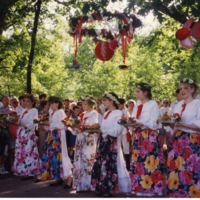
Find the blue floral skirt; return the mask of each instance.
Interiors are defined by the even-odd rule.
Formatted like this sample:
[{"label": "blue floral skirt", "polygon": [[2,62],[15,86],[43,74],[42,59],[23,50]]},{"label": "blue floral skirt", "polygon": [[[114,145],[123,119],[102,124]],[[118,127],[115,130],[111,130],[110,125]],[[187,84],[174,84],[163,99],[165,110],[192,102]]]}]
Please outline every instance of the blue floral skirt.
[{"label": "blue floral skirt", "polygon": [[187,197],[200,197],[200,135],[195,133],[190,133],[178,130],[176,130],[172,139],[169,150],[167,162],[168,168],[167,178],[167,182],[168,196],[171,197],[182,197],[180,198]]},{"label": "blue floral skirt", "polygon": [[149,129],[141,130],[139,127],[135,132],[133,140],[133,144],[131,147],[131,179],[132,191],[136,193],[140,193],[144,195],[148,195],[163,194],[166,190],[166,177],[165,179],[166,170],[165,157],[163,151],[163,146],[162,148],[163,142],[162,135],[159,135],[158,131]]},{"label": "blue floral skirt", "polygon": [[44,152],[42,158],[42,171],[41,180],[53,179],[57,180],[63,177],[62,157],[62,148],[60,134],[60,130],[55,130],[51,131],[48,131],[47,135],[46,136],[44,147]]},{"label": "blue floral skirt", "polygon": [[92,176],[91,183],[93,188],[95,188],[96,192],[106,194],[114,193],[118,192],[118,185],[117,164],[117,138],[109,136],[108,135],[105,139],[101,138],[99,145],[99,147],[96,154],[95,161],[92,172]]}]

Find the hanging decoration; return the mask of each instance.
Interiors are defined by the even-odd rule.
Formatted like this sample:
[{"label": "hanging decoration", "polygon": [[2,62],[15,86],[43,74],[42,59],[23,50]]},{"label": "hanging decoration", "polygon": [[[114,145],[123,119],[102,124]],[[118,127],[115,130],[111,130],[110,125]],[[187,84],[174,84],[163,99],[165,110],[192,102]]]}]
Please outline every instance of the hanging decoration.
[{"label": "hanging decoration", "polygon": [[96,46],[95,49],[95,53],[96,57],[102,61],[107,61],[109,60],[113,57],[114,53],[114,52],[111,48],[110,50],[109,43],[110,42],[101,41],[103,42],[99,42]]},{"label": "hanging decoration", "polygon": [[118,66],[120,70],[128,70],[129,68],[129,66],[125,65],[120,65]]},{"label": "hanging decoration", "polygon": [[74,70],[78,70],[81,66],[83,64],[77,64],[79,63],[75,60],[73,60],[73,63],[71,68]]},{"label": "hanging decoration", "polygon": [[[95,54],[97,58],[103,61],[106,61],[112,58],[117,48],[120,46],[122,47],[123,61],[125,64],[127,47],[133,38],[135,29],[142,25],[141,21],[133,14],[121,13],[116,11],[115,13],[108,12],[100,13],[95,12],[88,16],[82,16],[71,18],[69,22],[70,28],[69,34],[74,38],[75,45],[74,56],[74,60],[76,61],[77,54],[78,50],[78,43],[82,43],[82,36],[90,37],[94,37],[93,41],[94,41],[96,45],[95,50]],[[90,28],[87,26],[94,22],[100,22],[104,26],[102,29],[94,28]],[[104,41],[97,39],[100,35],[104,39]],[[116,23],[114,26],[111,20],[116,19]]]},{"label": "hanging decoration", "polygon": [[180,42],[181,46],[190,49],[194,47],[195,40],[194,42],[193,38],[198,39],[200,39],[200,21],[196,22],[194,22],[198,19],[192,18],[191,18],[185,22],[183,26],[183,27],[178,30],[177,30],[175,35],[178,40],[180,40]]}]

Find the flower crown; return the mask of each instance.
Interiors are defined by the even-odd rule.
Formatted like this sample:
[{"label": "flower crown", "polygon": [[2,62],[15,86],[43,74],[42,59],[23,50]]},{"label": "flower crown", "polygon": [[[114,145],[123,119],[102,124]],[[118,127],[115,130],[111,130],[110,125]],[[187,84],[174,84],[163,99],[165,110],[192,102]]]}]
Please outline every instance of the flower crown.
[{"label": "flower crown", "polygon": [[182,79],[179,83],[187,83],[191,85],[195,85],[193,86],[198,87],[196,83],[194,82],[196,81],[192,81],[194,80],[187,78]]},{"label": "flower crown", "polygon": [[141,89],[143,88],[148,89],[152,88],[147,84],[143,83],[139,83],[134,86],[137,87]]},{"label": "flower crown", "polygon": [[114,96],[110,93],[109,92],[105,92],[104,95],[107,95],[105,96],[112,100],[118,105],[120,104],[120,103],[115,96]]},{"label": "flower crown", "polygon": [[95,104],[96,102],[94,98],[90,95],[86,95],[85,97],[81,97],[81,100],[84,101],[84,100],[88,102],[88,104]]},{"label": "flower crown", "polygon": [[193,80],[188,78],[185,78],[179,82],[182,83],[186,83],[193,84],[195,82]]}]

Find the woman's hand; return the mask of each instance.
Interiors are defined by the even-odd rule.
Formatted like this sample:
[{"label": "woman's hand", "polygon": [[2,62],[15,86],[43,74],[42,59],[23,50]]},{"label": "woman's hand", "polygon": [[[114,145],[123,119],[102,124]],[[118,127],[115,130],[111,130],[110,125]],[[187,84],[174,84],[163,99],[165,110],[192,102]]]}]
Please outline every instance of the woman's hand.
[{"label": "woman's hand", "polygon": [[185,124],[181,122],[177,122],[175,125],[175,126],[180,127],[184,127]]}]

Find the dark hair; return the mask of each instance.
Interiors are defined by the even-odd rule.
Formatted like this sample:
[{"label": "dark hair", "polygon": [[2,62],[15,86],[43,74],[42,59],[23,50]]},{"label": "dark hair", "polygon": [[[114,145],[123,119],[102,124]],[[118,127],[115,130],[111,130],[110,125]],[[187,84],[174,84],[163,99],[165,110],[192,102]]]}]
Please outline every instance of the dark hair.
[{"label": "dark hair", "polygon": [[75,109],[79,109],[79,107],[78,106],[74,106],[73,108],[73,112]]},{"label": "dark hair", "polygon": [[77,102],[77,106],[82,106],[82,102],[78,101],[80,102]]},{"label": "dark hair", "polygon": [[24,95],[20,95],[18,99],[19,99],[19,101],[24,99]]},{"label": "dark hair", "polygon": [[192,94],[193,98],[194,97],[197,91],[198,87],[198,86],[195,81],[192,80],[188,78],[185,78],[181,80],[180,83],[181,85],[181,83],[185,84],[189,84],[191,88],[194,88],[194,92]]},{"label": "dark hair", "polygon": [[178,89],[180,88],[176,89],[176,94],[179,94],[180,93],[180,89]]},{"label": "dark hair", "polygon": [[[110,93],[105,93],[103,97],[103,98],[107,98],[108,100],[112,100],[113,102],[114,107],[117,109],[119,108],[119,99],[117,95],[118,94],[116,94],[113,92],[108,92]],[[108,95],[110,95],[114,97],[117,101],[117,102],[110,98],[109,97]]]},{"label": "dark hair", "polygon": [[39,95],[39,99],[46,98],[47,98],[47,94],[44,93]]},{"label": "dark hair", "polygon": [[54,96],[50,96],[48,101],[49,101],[50,104],[54,103],[58,103],[58,109],[61,109],[63,106],[61,98]]},{"label": "dark hair", "polygon": [[32,94],[26,94],[25,93],[24,98],[28,98],[31,102],[33,102],[32,108],[33,106],[33,109],[36,105],[37,100],[35,96]]},{"label": "dark hair", "polygon": [[119,99],[119,103],[121,104],[125,104],[126,101],[124,100],[126,99],[120,98]]},{"label": "dark hair", "polygon": [[40,105],[43,109],[47,104],[48,103],[50,102],[46,100],[42,100],[40,103]]},{"label": "dark hair", "polygon": [[143,92],[147,92],[147,96],[149,100],[150,99],[151,101],[152,97],[151,88],[149,84],[142,82],[138,83],[134,86],[138,88]]}]

